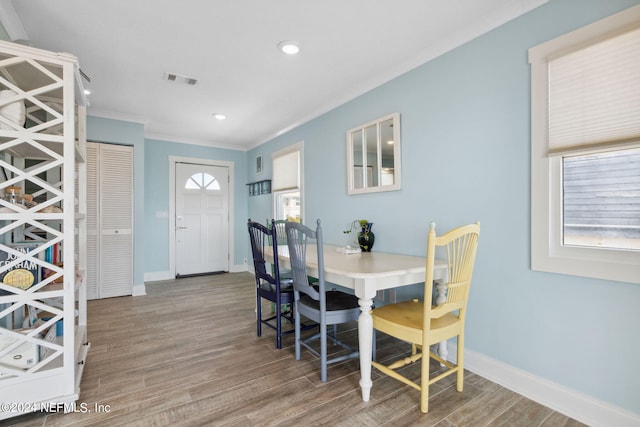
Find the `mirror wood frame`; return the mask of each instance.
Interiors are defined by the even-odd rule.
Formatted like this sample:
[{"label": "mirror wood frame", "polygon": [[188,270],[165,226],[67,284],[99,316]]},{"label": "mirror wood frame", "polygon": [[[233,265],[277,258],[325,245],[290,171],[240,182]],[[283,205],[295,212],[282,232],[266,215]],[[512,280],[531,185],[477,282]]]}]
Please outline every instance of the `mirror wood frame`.
[{"label": "mirror wood frame", "polygon": [[[400,190],[401,186],[400,113],[392,113],[348,130],[346,134],[347,145],[347,191],[348,195]],[[387,144],[388,139],[393,140],[393,144]],[[389,179],[393,180],[390,184],[385,184]],[[363,153],[370,153],[365,157]]]}]

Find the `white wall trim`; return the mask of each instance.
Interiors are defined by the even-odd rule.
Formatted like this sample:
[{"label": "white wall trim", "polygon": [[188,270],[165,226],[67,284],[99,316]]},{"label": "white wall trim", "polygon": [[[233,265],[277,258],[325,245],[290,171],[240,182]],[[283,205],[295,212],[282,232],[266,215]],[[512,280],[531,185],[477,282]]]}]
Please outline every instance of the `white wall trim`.
[{"label": "white wall trim", "polygon": [[[593,427],[636,427],[640,425],[640,414],[636,414],[619,407],[584,394],[577,391],[537,376],[474,351],[465,349],[465,369],[475,373],[556,411]],[[456,344],[451,342],[448,346],[449,352],[455,361]]]},{"label": "white wall trim", "polygon": [[144,283],[140,284],[134,284],[132,288],[132,296],[142,296],[146,295],[146,288]]},{"label": "white wall trim", "polygon": [[[168,271],[163,271],[149,272],[145,273],[144,278],[145,283],[149,282],[172,280],[176,278],[171,272],[167,270]],[[247,264],[235,264],[230,266],[230,273],[248,272],[252,272],[252,271]]]},{"label": "white wall trim", "polygon": [[230,266],[230,273],[248,272],[249,270],[248,264],[237,264]]},{"label": "white wall trim", "polygon": [[162,281],[175,279],[175,276],[172,276],[170,270],[165,270],[167,271],[145,272],[144,277],[145,284],[147,282]]}]

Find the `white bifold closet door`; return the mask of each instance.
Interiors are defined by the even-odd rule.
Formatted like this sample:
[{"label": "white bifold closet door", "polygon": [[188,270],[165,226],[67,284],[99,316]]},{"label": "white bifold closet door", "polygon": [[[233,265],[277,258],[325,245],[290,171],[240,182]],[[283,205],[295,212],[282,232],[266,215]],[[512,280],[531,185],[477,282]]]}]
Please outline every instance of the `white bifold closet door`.
[{"label": "white bifold closet door", "polygon": [[133,286],[133,147],[98,143],[87,143],[87,295],[88,299],[95,299],[131,295]]}]

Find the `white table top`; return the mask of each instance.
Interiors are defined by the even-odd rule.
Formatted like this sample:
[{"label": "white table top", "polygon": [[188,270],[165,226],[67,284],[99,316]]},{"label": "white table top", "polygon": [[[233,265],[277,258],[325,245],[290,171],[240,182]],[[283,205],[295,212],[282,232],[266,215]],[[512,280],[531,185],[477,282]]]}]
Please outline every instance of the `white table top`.
[{"label": "white table top", "polygon": [[[344,254],[336,252],[338,246],[332,245],[324,245],[325,280],[334,283],[356,290],[356,282],[363,282],[371,284],[378,290],[424,282],[426,266],[426,257],[379,252],[364,252],[356,254]],[[316,259],[315,246],[308,246],[307,251],[307,266],[309,274],[317,277],[318,272]],[[436,260],[434,275],[434,279],[445,279],[447,264],[441,260]],[[287,246],[278,246],[278,255],[282,264],[287,267],[289,259]]]}]

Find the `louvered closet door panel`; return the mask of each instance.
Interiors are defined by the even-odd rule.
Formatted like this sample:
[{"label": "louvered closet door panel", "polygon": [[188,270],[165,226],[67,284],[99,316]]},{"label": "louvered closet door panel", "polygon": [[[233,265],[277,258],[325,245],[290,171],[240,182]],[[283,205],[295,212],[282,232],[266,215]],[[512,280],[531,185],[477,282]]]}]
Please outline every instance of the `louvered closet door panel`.
[{"label": "louvered closet door panel", "polygon": [[133,147],[101,144],[99,155],[99,209],[98,218],[100,231],[98,248],[99,254],[98,276],[99,290],[99,298],[127,295],[131,295],[133,282],[132,266],[133,250],[132,244],[133,224]]},{"label": "louvered closet door panel", "polygon": [[92,143],[87,143],[86,154],[86,180],[87,192],[86,196],[87,204],[86,222],[87,230],[87,274],[86,278],[87,284],[87,299],[99,299],[97,279],[98,263],[97,241],[98,226],[98,144]]},{"label": "louvered closet door panel", "polygon": [[101,263],[100,274],[100,298],[107,298],[132,294],[132,258],[131,254],[132,238],[131,234],[107,235],[103,234],[101,240],[100,248],[102,257],[106,257],[105,262]]}]

